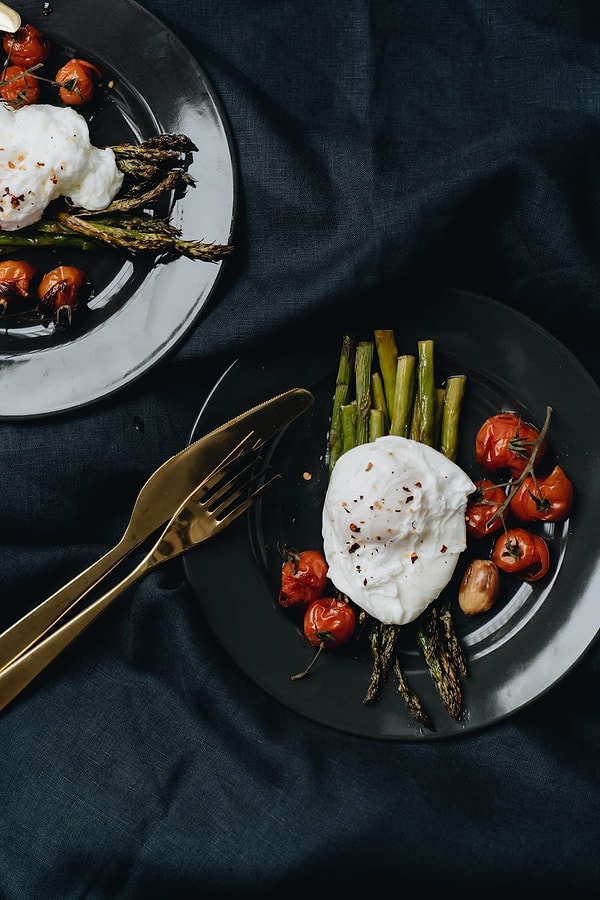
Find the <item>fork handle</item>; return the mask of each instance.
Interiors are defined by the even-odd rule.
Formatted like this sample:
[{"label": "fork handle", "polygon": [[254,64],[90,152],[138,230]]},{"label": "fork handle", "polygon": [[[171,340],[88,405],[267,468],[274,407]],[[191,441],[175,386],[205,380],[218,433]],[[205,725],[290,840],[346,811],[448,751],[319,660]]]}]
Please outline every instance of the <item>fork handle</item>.
[{"label": "fork handle", "polygon": [[123,538],[118,544],[90,566],[0,634],[0,673],[45,634],[81,599],[124,559],[133,547]]},{"label": "fork handle", "polygon": [[146,557],[123,579],[102,596],[20,656],[0,672],[0,712],[26,687],[104,611],[110,606],[115,599],[136,581],[155,564],[151,558]]}]

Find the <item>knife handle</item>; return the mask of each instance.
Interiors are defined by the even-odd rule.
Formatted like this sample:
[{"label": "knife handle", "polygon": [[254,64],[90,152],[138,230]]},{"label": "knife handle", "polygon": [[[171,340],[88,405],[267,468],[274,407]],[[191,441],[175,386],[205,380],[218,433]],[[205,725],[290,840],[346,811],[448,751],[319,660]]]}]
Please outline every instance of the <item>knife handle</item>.
[{"label": "knife handle", "polygon": [[66,622],[55,630],[47,637],[19,655],[13,663],[0,671],[0,711],[4,710],[18,695],[26,687],[102,613],[119,596],[155,563],[147,556],[121,581]]},{"label": "knife handle", "polygon": [[72,609],[83,597],[119,564],[133,547],[123,540],[86,569],[0,634],[0,672],[2,671],[32,646]]}]

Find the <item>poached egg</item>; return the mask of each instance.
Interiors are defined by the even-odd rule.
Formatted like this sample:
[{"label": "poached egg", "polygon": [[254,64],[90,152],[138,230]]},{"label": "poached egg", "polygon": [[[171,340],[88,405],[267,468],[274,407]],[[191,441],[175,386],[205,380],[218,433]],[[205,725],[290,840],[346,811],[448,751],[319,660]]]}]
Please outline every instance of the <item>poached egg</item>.
[{"label": "poached egg", "polygon": [[343,454],[333,468],[325,498],[322,521],[324,551],[332,583],[364,610],[383,623],[403,625],[416,619],[441,592],[451,579],[460,555],[466,547],[465,513],[468,496],[477,488],[461,468],[438,451],[414,440],[396,436],[384,436],[373,442],[359,445]]},{"label": "poached egg", "polygon": [[114,199],[123,184],[123,174],[119,171],[113,151],[109,148],[100,149],[92,145],[86,119],[70,107],[63,108],[45,104],[35,104],[14,110],[0,103],[0,230],[15,231],[38,222],[49,203],[61,196],[67,198],[72,205],[95,211],[103,209]]}]

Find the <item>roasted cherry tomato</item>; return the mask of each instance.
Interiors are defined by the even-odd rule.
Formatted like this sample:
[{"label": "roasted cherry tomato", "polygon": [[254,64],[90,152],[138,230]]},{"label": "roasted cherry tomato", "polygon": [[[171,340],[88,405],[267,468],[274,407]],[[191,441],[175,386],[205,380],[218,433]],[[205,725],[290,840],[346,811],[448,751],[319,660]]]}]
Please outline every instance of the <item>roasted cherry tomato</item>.
[{"label": "roasted cherry tomato", "polygon": [[35,75],[27,74],[27,70],[24,66],[8,65],[2,72],[0,83],[0,99],[15,109],[36,103],[39,99],[40,93],[40,84]]},{"label": "roasted cherry tomato", "polygon": [[353,636],[356,626],[356,615],[354,609],[346,600],[329,597],[323,597],[313,601],[308,607],[304,615],[303,626],[304,635],[313,646],[319,647],[323,644],[332,645],[345,643]]},{"label": "roasted cherry tomato", "polygon": [[73,312],[77,309],[80,300],[84,299],[84,294],[89,294],[90,282],[85,272],[75,267],[61,265],[46,273],[41,280],[38,289],[39,303],[43,310],[50,312],[58,325],[71,325]]},{"label": "roasted cherry tomato", "polygon": [[321,597],[310,603],[304,615],[303,626],[304,635],[311,645],[318,648],[316,653],[307,668],[302,672],[292,676],[292,680],[297,680],[306,676],[320,655],[326,649],[336,647],[349,641],[354,634],[356,627],[356,614],[353,607],[344,599],[333,597]]},{"label": "roasted cherry tomato", "polygon": [[514,574],[523,580],[531,582],[536,581],[544,577],[548,572],[550,563],[549,550],[546,541],[539,535],[525,529],[517,527],[508,530],[497,538],[492,554],[492,559],[502,571]]},{"label": "roasted cherry tomato", "polygon": [[468,535],[475,538],[483,538],[498,531],[503,525],[503,520],[501,516],[493,519],[506,499],[505,493],[502,487],[488,479],[484,478],[475,482],[476,490],[468,499],[465,518]]},{"label": "roasted cherry tomato", "polygon": [[3,48],[10,63],[28,68],[37,65],[42,64],[48,59],[50,52],[50,44],[47,38],[36,28],[30,24],[24,24],[13,34],[6,34],[3,38]]},{"label": "roasted cherry tomato", "polygon": [[528,522],[542,521],[553,522],[564,521],[570,514],[573,502],[573,487],[572,483],[562,468],[557,464],[547,476],[533,478],[528,475],[517,490],[511,500],[510,509],[514,516],[521,521]]},{"label": "roasted cherry tomato", "polygon": [[37,272],[36,266],[26,261],[20,260],[2,260],[0,264],[0,316],[5,314],[13,301],[28,300],[31,296],[31,289],[32,281]]},{"label": "roasted cherry tomato", "polygon": [[282,566],[280,591],[278,601],[281,606],[288,607],[300,604],[307,605],[317,598],[322,596],[327,585],[328,571],[327,563],[322,553],[316,550],[306,550],[299,552],[289,547],[283,547],[283,553],[285,560]]},{"label": "roasted cherry tomato", "polygon": [[55,81],[59,88],[59,95],[64,104],[71,106],[78,106],[87,104],[92,100],[98,85],[102,77],[100,70],[90,62],[79,59],[71,59],[56,73]]},{"label": "roasted cherry tomato", "polygon": [[[478,431],[475,441],[475,459],[483,471],[488,473],[508,469],[513,477],[521,475],[530,459],[533,447],[540,434],[536,427],[523,421],[519,416],[513,413],[499,413],[487,419]],[[544,439],[537,452],[536,463],[542,459],[548,442]]]}]

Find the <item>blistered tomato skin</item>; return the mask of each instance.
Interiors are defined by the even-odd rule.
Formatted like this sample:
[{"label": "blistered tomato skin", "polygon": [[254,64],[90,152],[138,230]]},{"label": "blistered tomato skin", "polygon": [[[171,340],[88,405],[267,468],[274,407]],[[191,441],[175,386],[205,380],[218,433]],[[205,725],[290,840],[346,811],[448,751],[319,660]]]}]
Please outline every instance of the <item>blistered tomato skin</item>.
[{"label": "blistered tomato skin", "polygon": [[465,517],[468,536],[478,539],[484,538],[499,531],[503,524],[502,516],[497,514],[506,499],[504,489],[486,477],[475,482],[476,490],[468,499]]},{"label": "blistered tomato skin", "polygon": [[36,266],[24,260],[5,260],[0,262],[0,316],[6,312],[12,301],[24,300],[30,298],[32,287],[32,282],[37,272]]},{"label": "blistered tomato skin", "polygon": [[[534,445],[540,434],[536,427],[523,421],[519,416],[513,413],[498,413],[485,421],[477,433],[475,441],[475,453],[476,461],[484,472],[492,473],[507,469],[515,479],[522,474],[531,456]],[[539,463],[543,457],[547,446],[545,438],[538,449],[535,462]]]},{"label": "blistered tomato skin", "polygon": [[305,614],[303,624],[304,635],[311,645],[317,647],[344,644],[353,636],[356,625],[356,616],[353,608],[344,600],[328,597],[324,597],[314,600],[308,607]]},{"label": "blistered tomato skin", "polygon": [[89,278],[84,271],[76,267],[68,266],[58,266],[44,275],[38,287],[38,295],[40,306],[53,314],[58,325],[71,325],[73,313],[77,308],[86,288],[90,286]]},{"label": "blistered tomato skin", "polygon": [[543,537],[523,528],[518,527],[509,529],[497,538],[492,554],[492,561],[503,571],[515,575],[521,579],[530,582],[538,581],[548,573],[550,564],[549,548]]},{"label": "blistered tomato skin", "polygon": [[59,95],[62,102],[69,106],[81,106],[90,103],[94,96],[96,89],[102,78],[102,74],[98,68],[88,61],[74,58],[68,61],[56,74],[55,81],[59,88]]},{"label": "blistered tomato skin", "polygon": [[11,65],[3,69],[0,82],[0,99],[14,109],[34,104],[40,99],[40,82],[34,75],[29,74],[25,66]]},{"label": "blistered tomato skin", "polygon": [[278,601],[282,607],[291,607],[299,604],[306,605],[323,595],[328,579],[328,566],[324,556],[321,552],[314,550],[306,550],[298,552],[290,548],[284,548],[284,555],[286,559],[282,566],[280,591]]},{"label": "blistered tomato skin", "polygon": [[13,34],[4,35],[2,42],[4,51],[10,64],[22,66],[27,68],[45,63],[50,53],[50,44],[47,38],[36,28],[30,24],[24,24]]},{"label": "blistered tomato skin", "polygon": [[573,503],[573,484],[561,467],[557,464],[546,477],[538,477],[534,480],[531,476],[527,476],[512,498],[510,504],[511,513],[522,522],[561,522],[569,517]]},{"label": "blistered tomato skin", "polygon": [[307,668],[301,672],[290,677],[294,681],[304,678],[310,671],[323,652],[343,644],[350,640],[354,634],[356,627],[356,614],[353,607],[344,599],[337,597],[327,597],[323,596],[311,602],[306,609],[303,620],[303,634],[312,647],[316,647],[317,651]]}]

